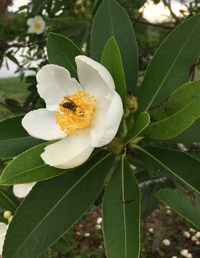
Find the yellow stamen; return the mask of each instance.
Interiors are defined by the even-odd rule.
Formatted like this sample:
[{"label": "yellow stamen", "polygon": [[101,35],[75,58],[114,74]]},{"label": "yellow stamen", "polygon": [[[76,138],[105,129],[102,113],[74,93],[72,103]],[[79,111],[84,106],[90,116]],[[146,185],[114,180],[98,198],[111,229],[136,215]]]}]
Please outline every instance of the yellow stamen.
[{"label": "yellow stamen", "polygon": [[69,135],[75,134],[79,133],[81,129],[85,129],[90,127],[91,125],[92,119],[95,112],[96,106],[96,101],[95,97],[81,90],[82,91],[77,91],[75,94],[66,96],[60,103],[60,106],[59,111],[56,112],[56,121],[59,125],[61,129],[62,130]]},{"label": "yellow stamen", "polygon": [[34,29],[37,30],[41,29],[41,22],[37,21],[34,23]]}]

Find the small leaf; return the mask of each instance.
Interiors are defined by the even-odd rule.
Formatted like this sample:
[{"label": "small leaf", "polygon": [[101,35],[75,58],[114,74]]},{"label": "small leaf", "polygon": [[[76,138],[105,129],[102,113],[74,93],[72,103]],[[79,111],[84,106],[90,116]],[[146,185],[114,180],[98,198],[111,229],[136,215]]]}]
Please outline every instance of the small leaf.
[{"label": "small leaf", "polygon": [[145,164],[147,171],[149,166],[150,168],[153,162],[157,168],[159,174],[168,176],[168,177],[173,179],[177,179],[189,186],[189,187],[195,191],[200,192],[200,178],[199,174],[200,168],[200,160],[194,158],[185,153],[176,150],[160,148],[156,147],[146,147],[143,149],[138,146],[134,146],[140,151],[139,153],[141,161]]},{"label": "small leaf", "polygon": [[114,37],[111,37],[107,42],[103,50],[101,62],[108,70],[111,74],[114,80],[116,88],[116,90],[119,94],[121,97],[123,101],[123,104],[126,105],[126,101],[127,95],[126,85],[124,71],[122,63],[121,54],[118,46],[116,41]]},{"label": "small leaf", "polygon": [[116,169],[113,173],[112,177],[106,189],[103,200],[103,224],[104,240],[107,256],[109,258],[120,258],[124,257],[129,258],[138,258],[140,246],[139,242],[140,238],[140,194],[139,190],[138,185],[127,162],[123,157]]},{"label": "small leaf", "polygon": [[189,81],[189,72],[191,65],[195,64],[200,51],[200,14],[198,14],[187,20],[180,25],[175,28],[168,36],[161,45],[155,54],[146,72],[145,77],[141,86],[138,98],[139,108],[138,113],[148,110],[152,106],[160,103],[165,100],[174,89],[185,83]]},{"label": "small leaf", "polygon": [[47,49],[49,62],[52,64],[56,64],[64,67],[70,71],[72,77],[76,77],[77,79],[77,73],[76,68],[75,57],[79,55],[82,55],[82,51],[79,48],[79,47],[74,44],[71,40],[64,36],[54,33],[50,33],[48,34],[47,45]]},{"label": "small leaf", "polygon": [[125,75],[127,87],[129,91],[133,92],[136,88],[137,79],[138,73],[138,52],[136,39],[132,24],[128,15],[124,9],[114,0],[104,0],[98,9],[96,13],[91,31],[91,57],[100,62],[103,49],[106,43],[110,37],[114,36],[119,47],[121,53],[122,59]]},{"label": "small leaf", "polygon": [[3,258],[9,258],[13,257],[18,258],[37,258],[46,248],[50,246],[66,232],[80,217],[83,213],[87,211],[96,198],[103,187],[104,181],[113,160],[113,156],[104,151],[100,152],[88,162],[82,166],[60,176],[46,181],[40,182],[36,185],[18,209],[9,227],[4,245]]},{"label": "small leaf", "polygon": [[15,156],[24,151],[42,142],[40,141],[42,140],[35,139],[28,135],[28,134],[22,126],[21,123],[23,116],[18,116],[10,118],[9,118],[0,122],[0,158],[9,158]]},{"label": "small leaf", "polygon": [[185,193],[178,189],[164,189],[160,191],[155,195],[159,198],[160,202],[161,201],[166,205],[168,206],[177,213],[193,224],[196,227],[200,230],[200,194],[195,193],[192,198],[189,194],[185,194]]},{"label": "small leaf", "polygon": [[177,89],[161,107],[161,108],[153,110],[150,114],[153,119],[158,121],[151,124],[144,133],[148,137],[158,140],[166,140],[174,138],[195,122],[200,116],[200,81],[194,81],[196,82],[191,82],[184,85]]},{"label": "small leaf", "polygon": [[43,143],[28,150],[24,152],[11,161],[5,168],[0,178],[0,184],[5,185],[28,183],[38,181],[45,180],[62,174],[66,172],[67,170],[60,169],[46,165],[40,156],[44,150],[44,149],[48,143]]},{"label": "small leaf", "polygon": [[140,113],[137,119],[133,125],[133,127],[131,131],[127,134],[124,140],[125,143],[127,143],[133,140],[141,134],[147,127],[150,123],[150,117],[148,113],[147,112],[143,112],[141,113]]}]

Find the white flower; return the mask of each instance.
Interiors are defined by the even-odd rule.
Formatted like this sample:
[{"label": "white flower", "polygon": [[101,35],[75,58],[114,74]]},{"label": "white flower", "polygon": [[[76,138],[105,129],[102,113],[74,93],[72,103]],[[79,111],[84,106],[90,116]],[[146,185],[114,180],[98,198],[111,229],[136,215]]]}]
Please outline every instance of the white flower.
[{"label": "white flower", "polygon": [[7,224],[3,223],[0,222],[0,257],[2,254],[3,248],[5,237],[7,232],[8,226]]},{"label": "white flower", "polygon": [[27,21],[27,25],[29,26],[28,31],[28,33],[35,34],[42,34],[46,26],[45,22],[41,16],[36,16],[33,18],[29,18]]},{"label": "white flower", "polygon": [[168,239],[164,239],[162,243],[164,244],[162,245],[168,246],[172,245],[171,244],[170,240]]},{"label": "white flower", "polygon": [[104,66],[85,56],[77,56],[75,60],[77,65],[77,70],[80,84],[73,78],[71,78],[70,73],[64,68],[60,66],[51,64],[43,67],[37,74],[37,87],[39,95],[46,101],[46,108],[36,110],[30,112],[23,118],[22,123],[23,126],[31,136],[45,140],[51,140],[62,139],[59,141],[47,146],[41,156],[45,163],[51,166],[63,169],[73,168],[82,164],[88,159],[95,147],[101,147],[109,143],[114,137],[118,130],[123,113],[123,107],[121,99],[115,90],[114,82],[110,74]]},{"label": "white flower", "polygon": [[24,184],[19,184],[13,185],[13,192],[16,197],[21,198],[25,198],[29,193],[35,184],[36,183],[28,183]]}]

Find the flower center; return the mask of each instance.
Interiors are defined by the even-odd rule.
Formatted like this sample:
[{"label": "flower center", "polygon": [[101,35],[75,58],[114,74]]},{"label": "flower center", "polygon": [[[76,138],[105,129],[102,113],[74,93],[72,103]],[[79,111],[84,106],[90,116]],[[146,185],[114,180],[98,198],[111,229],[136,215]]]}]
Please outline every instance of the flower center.
[{"label": "flower center", "polygon": [[79,133],[81,129],[85,129],[90,127],[91,125],[92,119],[95,112],[96,106],[96,101],[95,97],[81,90],[79,91],[78,91],[72,95],[65,96],[63,100],[60,102],[60,106],[58,111],[56,113],[56,121],[59,125],[62,131],[63,131],[69,135],[75,134]]},{"label": "flower center", "polygon": [[34,29],[38,30],[41,29],[41,23],[38,21],[37,20],[34,24]]}]

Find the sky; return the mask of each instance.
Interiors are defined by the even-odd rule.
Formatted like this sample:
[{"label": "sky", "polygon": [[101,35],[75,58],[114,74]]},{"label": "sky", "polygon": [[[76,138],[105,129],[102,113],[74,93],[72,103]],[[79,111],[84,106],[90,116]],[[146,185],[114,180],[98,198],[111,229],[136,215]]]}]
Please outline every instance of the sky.
[{"label": "sky", "polygon": [[[165,21],[169,21],[170,13],[168,9],[166,9],[162,3],[157,4],[159,5],[154,5],[152,1],[150,0],[149,1],[149,2],[145,4],[145,6],[141,8],[141,11],[143,11],[144,17],[145,18],[150,22],[153,23],[157,23]],[[16,70],[16,65],[10,61],[9,64],[9,69],[10,67],[9,71],[4,64],[0,70],[0,77],[16,76],[17,75],[13,72]],[[20,6],[25,5],[31,0],[14,0],[14,2],[13,6],[9,7],[9,10],[12,11],[17,11]],[[172,3],[172,8],[176,15],[180,15],[180,14],[179,10],[183,8],[183,7],[179,1],[175,1],[175,0]]]}]

